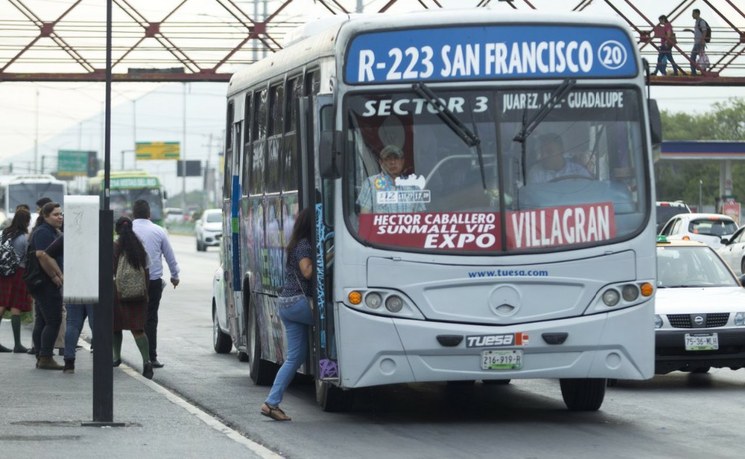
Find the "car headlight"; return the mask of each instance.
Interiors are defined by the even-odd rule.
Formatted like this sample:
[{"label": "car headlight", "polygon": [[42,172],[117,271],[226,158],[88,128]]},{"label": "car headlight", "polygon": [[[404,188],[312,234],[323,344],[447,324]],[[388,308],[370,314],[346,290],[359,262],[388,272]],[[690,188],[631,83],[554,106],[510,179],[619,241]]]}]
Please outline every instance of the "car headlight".
[{"label": "car headlight", "polygon": [[662,318],[659,314],[655,314],[655,329],[657,329],[662,328],[663,324],[663,322]]},{"label": "car headlight", "polygon": [[735,314],[734,321],[734,325],[739,326],[745,326],[745,312],[738,312]]}]

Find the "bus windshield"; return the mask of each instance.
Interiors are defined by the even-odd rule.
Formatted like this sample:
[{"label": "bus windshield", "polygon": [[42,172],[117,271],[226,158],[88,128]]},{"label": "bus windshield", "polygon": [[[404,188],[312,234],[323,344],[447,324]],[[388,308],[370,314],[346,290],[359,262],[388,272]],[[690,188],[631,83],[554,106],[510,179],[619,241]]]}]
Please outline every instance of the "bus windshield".
[{"label": "bus windshield", "polygon": [[144,188],[140,189],[111,189],[110,207],[116,217],[121,216],[127,216],[132,217],[132,206],[135,201],[142,199],[148,202],[150,207],[150,217],[153,221],[163,219],[163,199],[160,189],[154,188]]},{"label": "bus windshield", "polygon": [[64,185],[57,183],[38,183],[30,182],[28,183],[22,183],[12,184],[8,186],[8,208],[11,210],[22,204],[28,205],[31,210],[36,208],[35,202],[41,197],[49,197],[54,202],[62,204],[65,193]]},{"label": "bus windshield", "polygon": [[546,104],[557,87],[455,90],[431,88],[443,108],[462,126],[461,132],[443,120],[444,116],[414,90],[390,94],[351,94],[345,99],[347,133],[345,201],[349,226],[359,239],[374,245],[414,251],[455,252],[560,250],[585,245],[596,245],[628,238],[642,229],[648,218],[645,151],[641,92],[633,89],[573,87],[556,103]]}]

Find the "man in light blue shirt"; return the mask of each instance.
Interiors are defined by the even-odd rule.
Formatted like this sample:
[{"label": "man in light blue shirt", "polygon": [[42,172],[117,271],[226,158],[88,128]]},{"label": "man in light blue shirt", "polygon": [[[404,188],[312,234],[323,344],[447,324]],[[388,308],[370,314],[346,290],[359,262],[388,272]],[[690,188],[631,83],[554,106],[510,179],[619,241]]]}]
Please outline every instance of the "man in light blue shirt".
[{"label": "man in light blue shirt", "polygon": [[163,272],[162,258],[166,259],[170,273],[170,281],[174,288],[179,284],[179,267],[165,230],[150,221],[150,207],[148,202],[144,200],[136,200],[133,206],[133,230],[142,242],[150,261],[149,269],[148,304],[148,310],[145,331],[148,338],[149,346],[150,360],[154,368],[163,368],[163,364],[157,360],[157,337],[158,311],[163,289],[165,284],[161,279]]},{"label": "man in light blue shirt", "polygon": [[398,183],[411,178],[402,175],[405,163],[404,153],[398,146],[388,145],[381,150],[380,157],[381,172],[368,178],[363,182],[360,194],[357,201],[360,207],[360,213],[397,213],[420,212],[425,210],[424,204],[415,193],[400,193],[404,192],[415,192],[422,189],[414,185],[409,185]]}]

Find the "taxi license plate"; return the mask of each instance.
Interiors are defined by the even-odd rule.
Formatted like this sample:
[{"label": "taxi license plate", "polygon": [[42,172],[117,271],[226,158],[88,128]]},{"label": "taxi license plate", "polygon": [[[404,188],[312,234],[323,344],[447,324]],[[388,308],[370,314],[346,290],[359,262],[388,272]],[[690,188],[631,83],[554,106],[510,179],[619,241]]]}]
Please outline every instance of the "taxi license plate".
[{"label": "taxi license plate", "polygon": [[704,351],[717,350],[719,349],[718,342],[718,333],[703,333],[701,334],[685,334],[685,349],[688,351]]},{"label": "taxi license plate", "polygon": [[481,368],[484,370],[516,370],[522,368],[523,360],[523,350],[487,350],[481,352]]}]

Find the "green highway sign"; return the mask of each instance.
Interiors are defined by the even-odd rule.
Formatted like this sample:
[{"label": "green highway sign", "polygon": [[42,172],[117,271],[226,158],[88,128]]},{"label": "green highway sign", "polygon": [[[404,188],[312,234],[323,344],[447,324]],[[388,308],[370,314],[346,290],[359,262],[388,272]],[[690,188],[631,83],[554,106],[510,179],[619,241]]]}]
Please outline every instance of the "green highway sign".
[{"label": "green highway sign", "polygon": [[84,176],[88,175],[89,159],[92,155],[95,159],[96,152],[75,150],[58,150],[58,166],[57,175],[60,177],[65,177]]}]

